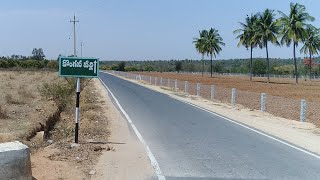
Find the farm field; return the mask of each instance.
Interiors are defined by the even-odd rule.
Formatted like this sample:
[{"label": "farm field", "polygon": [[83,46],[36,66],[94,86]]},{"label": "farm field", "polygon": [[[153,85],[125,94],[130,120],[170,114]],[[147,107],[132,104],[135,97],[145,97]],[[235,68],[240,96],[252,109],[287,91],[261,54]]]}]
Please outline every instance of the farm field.
[{"label": "farm field", "polygon": [[271,78],[271,83],[266,83],[266,78],[253,77],[253,82],[250,81],[248,77],[215,76],[211,79],[207,74],[203,77],[200,75],[172,73],[145,72],[138,72],[134,74],[137,74],[158,77],[168,78],[191,82],[195,83],[200,82],[201,84],[210,85],[214,84],[216,86],[226,88],[236,88],[237,90],[244,91],[259,93],[267,93],[268,95],[279,96],[287,98],[299,100],[304,99],[310,102],[320,102],[320,81],[313,81],[300,79],[298,86],[294,84],[294,79],[287,79]]}]

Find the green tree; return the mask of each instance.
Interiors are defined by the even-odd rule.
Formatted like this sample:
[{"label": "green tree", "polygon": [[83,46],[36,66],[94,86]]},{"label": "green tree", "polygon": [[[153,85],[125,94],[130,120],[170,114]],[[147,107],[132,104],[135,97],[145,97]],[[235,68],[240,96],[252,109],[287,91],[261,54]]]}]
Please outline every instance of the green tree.
[{"label": "green tree", "polygon": [[234,34],[240,34],[235,38],[239,39],[238,47],[243,46],[248,49],[250,46],[250,81],[252,81],[252,76],[253,70],[252,65],[252,58],[253,48],[257,47],[259,44],[261,47],[261,43],[259,38],[255,35],[257,31],[258,23],[258,16],[256,13],[255,15],[247,16],[246,20],[245,18],[245,23],[239,22],[241,29],[238,29],[234,31]]},{"label": "green tree", "polygon": [[118,63],[118,71],[125,71],[125,63],[123,60],[122,62]]},{"label": "green tree", "polygon": [[45,56],[42,48],[36,49],[38,48],[34,48],[32,52],[32,59],[37,60],[43,60]]},{"label": "green tree", "polygon": [[175,64],[175,70],[179,73],[182,69],[182,62],[180,61],[176,61]]},{"label": "green tree", "polygon": [[287,15],[280,11],[279,12],[281,16],[278,21],[281,27],[281,44],[285,44],[289,47],[293,41],[293,54],[295,70],[295,80],[297,85],[298,83],[298,73],[296,55],[296,46],[297,48],[299,42],[304,40],[306,37],[306,32],[305,27],[307,26],[307,22],[309,21],[313,21],[316,19],[315,18],[309,15],[306,11],[306,10],[305,6],[297,3],[290,3],[290,11],[289,15]]},{"label": "green tree", "polygon": [[195,43],[195,47],[197,50],[202,56],[202,76],[204,76],[204,65],[205,61],[204,60],[204,56],[207,50],[206,49],[205,39],[204,38],[208,36],[208,31],[206,30],[201,30],[203,31],[199,31],[199,38],[194,38],[193,44],[194,43]]},{"label": "green tree", "polygon": [[267,68],[267,72],[268,84],[270,81],[270,66],[268,50],[268,42],[272,42],[271,43],[276,45],[280,45],[280,44],[277,39],[277,36],[279,32],[279,26],[277,25],[277,21],[275,21],[275,15],[273,10],[267,9],[261,14],[259,14],[258,26],[257,33],[256,33],[254,38],[255,38],[259,39],[262,43],[261,49],[263,47],[265,47],[266,51]]},{"label": "green tree", "polygon": [[253,74],[256,75],[266,74],[266,66],[267,66],[265,61],[259,60],[255,60],[253,64]]},{"label": "green tree", "polygon": [[222,37],[219,35],[218,30],[211,28],[210,29],[207,34],[206,32],[204,39],[203,37],[203,40],[205,45],[204,46],[206,50],[207,55],[210,55],[210,62],[211,76],[212,78],[213,70],[213,56],[216,57],[216,55],[220,53],[222,50],[221,46],[225,46],[225,44],[223,41]]},{"label": "green tree", "polygon": [[312,55],[317,54],[319,54],[318,53],[320,46],[320,30],[311,25],[308,25],[306,29],[306,36],[304,42],[304,46],[301,48],[300,53],[310,54],[309,55],[309,75],[311,81],[312,62]]}]

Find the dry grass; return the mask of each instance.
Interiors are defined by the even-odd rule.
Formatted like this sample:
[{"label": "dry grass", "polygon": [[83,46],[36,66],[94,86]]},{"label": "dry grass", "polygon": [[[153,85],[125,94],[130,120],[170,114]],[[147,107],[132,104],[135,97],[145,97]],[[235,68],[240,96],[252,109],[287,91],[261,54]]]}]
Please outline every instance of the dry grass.
[{"label": "dry grass", "polygon": [[[1,113],[3,117],[6,116],[6,119],[1,118],[0,125],[0,142],[8,141],[22,138],[26,134],[38,125],[46,120],[57,108],[53,102],[41,99],[41,97],[38,92],[37,87],[46,82],[52,82],[55,76],[56,78],[58,73],[50,73],[50,76],[46,76],[47,72],[33,72],[31,73],[27,71],[0,71],[0,105],[2,105]],[[34,79],[39,79],[38,81],[34,81]],[[5,105],[5,109],[3,108]]]},{"label": "dry grass", "polygon": [[26,102],[21,99],[17,99],[15,96],[14,98],[12,94],[6,94],[5,97],[7,103],[10,104],[16,104],[17,105],[26,104]]},{"label": "dry grass", "polygon": [[3,108],[2,107],[0,104],[0,119],[7,119],[9,117],[7,113],[7,110]]}]

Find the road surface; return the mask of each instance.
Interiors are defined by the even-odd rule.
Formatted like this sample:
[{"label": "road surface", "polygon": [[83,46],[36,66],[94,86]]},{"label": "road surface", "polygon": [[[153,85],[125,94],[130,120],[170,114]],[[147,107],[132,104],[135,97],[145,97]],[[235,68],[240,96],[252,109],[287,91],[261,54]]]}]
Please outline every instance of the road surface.
[{"label": "road surface", "polygon": [[166,95],[151,90],[106,73],[100,73],[100,78],[112,92],[131,119],[149,147],[156,159],[163,174],[167,180],[192,179],[305,179],[320,179],[320,159],[300,151],[231,122],[200,109],[182,102],[173,99]]}]

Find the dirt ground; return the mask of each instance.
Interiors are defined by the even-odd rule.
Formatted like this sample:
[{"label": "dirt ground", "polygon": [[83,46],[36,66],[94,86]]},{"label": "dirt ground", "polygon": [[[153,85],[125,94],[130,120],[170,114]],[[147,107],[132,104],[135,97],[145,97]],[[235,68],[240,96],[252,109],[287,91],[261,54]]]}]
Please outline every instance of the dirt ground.
[{"label": "dirt ground", "polygon": [[80,129],[79,142],[80,146],[72,148],[74,120],[72,113],[68,112],[63,113],[61,121],[57,124],[52,137],[54,143],[51,145],[34,153],[31,158],[32,164],[32,172],[34,177],[39,180],[46,179],[68,179],[72,180],[93,179],[147,179],[152,176],[153,172],[150,162],[141,143],[138,140],[130,131],[126,121],[113,104],[105,89],[97,78],[90,81],[82,93],[80,105]]},{"label": "dirt ground", "polygon": [[273,115],[256,110],[245,108],[239,105],[233,106],[229,104],[218,102],[211,101],[197,96],[191,95],[186,94],[182,92],[175,92],[169,88],[156,86],[152,85],[139,81],[133,80],[128,80],[130,81],[151,89],[168,95],[175,99],[191,103],[199,106],[210,111],[217,113],[223,116],[247,125],[261,131],[279,138],[315,153],[320,155],[320,148],[319,144],[320,138],[320,129],[315,126],[314,124],[303,122],[294,121],[287,119],[273,116]]},{"label": "dirt ground", "polygon": [[289,79],[271,78],[271,83],[266,83],[267,78],[253,77],[253,82],[250,81],[249,77],[244,77],[226,76],[216,75],[212,78],[206,74],[203,78],[200,74],[188,74],[168,73],[146,72],[136,72],[135,74],[145,75],[159,77],[174,79],[185,81],[194,82],[194,83],[199,82],[202,84],[210,85],[214,84],[216,86],[227,88],[237,88],[238,90],[245,91],[260,93],[267,93],[268,95],[279,96],[287,98],[300,100],[303,99],[307,100],[309,102],[313,102],[320,101],[320,81],[314,81],[299,79],[299,84],[297,85],[294,84],[294,79]]}]

